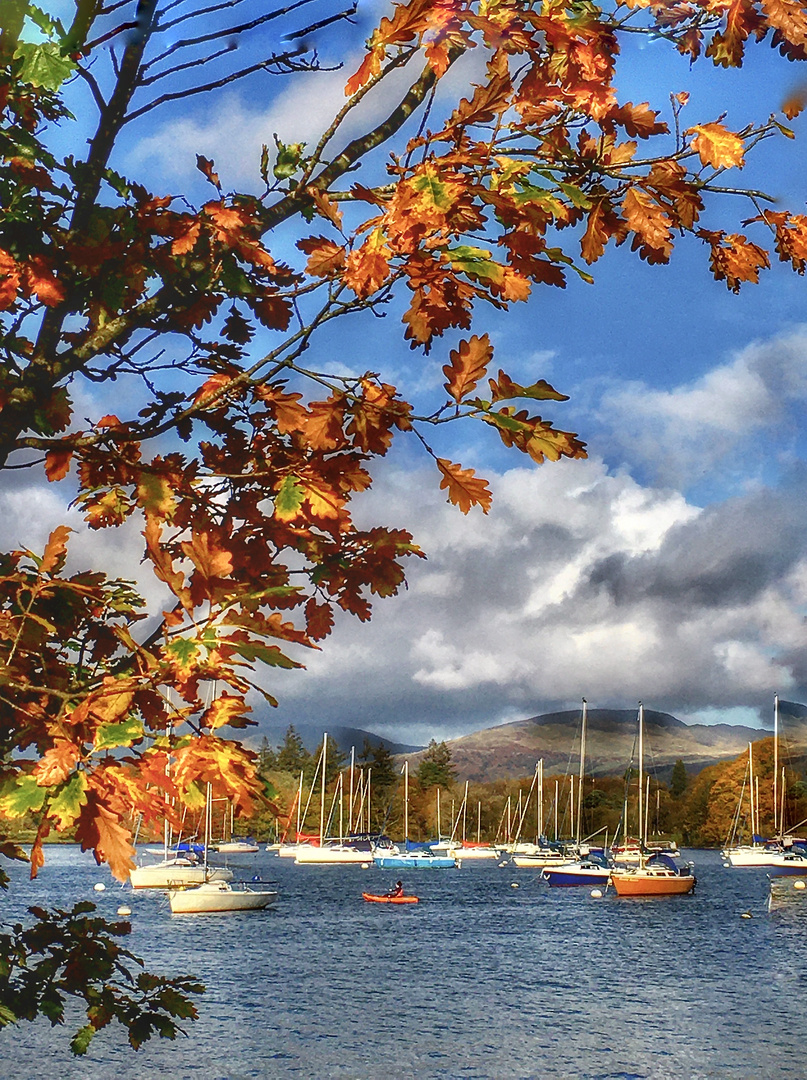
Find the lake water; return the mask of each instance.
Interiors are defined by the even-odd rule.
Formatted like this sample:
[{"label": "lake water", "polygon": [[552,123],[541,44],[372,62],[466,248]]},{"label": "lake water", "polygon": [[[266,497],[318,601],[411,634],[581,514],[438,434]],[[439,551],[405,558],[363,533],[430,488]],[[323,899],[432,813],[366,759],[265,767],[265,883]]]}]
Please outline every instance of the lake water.
[{"label": "lake water", "polygon": [[[361,890],[385,891],[399,875],[370,868],[302,866],[262,853],[246,865],[244,877],[256,873],[279,881],[279,904],[266,912],[174,917],[162,895],[134,895],[73,847],[50,848],[38,882],[28,883],[25,867],[12,867],[13,887],[0,901],[2,921],[21,917],[28,903],[65,907],[88,898],[111,920],[122,903],[131,906],[133,931],[126,944],[159,973],[196,973],[208,987],[199,1001],[201,1017],[177,1042],[154,1039],[135,1054],[119,1027],[98,1034],[87,1057],[75,1060],[68,1051],[69,1032],[38,1021],[0,1032],[0,1075],[6,1080],[267,1080],[295,1078],[514,1080],[518,1078],[749,1078],[805,1078],[807,1070],[804,1036],[807,994],[807,895],[788,886],[783,900],[768,911],[768,878],[763,870],[725,870],[717,852],[688,852],[700,880],[693,896],[644,900],[592,897],[588,888],[550,890],[535,870],[470,863],[457,870],[403,872],[405,889],[422,897],[418,905],[397,907],[363,903]],[[96,881],[108,885],[103,894],[92,891]]]}]

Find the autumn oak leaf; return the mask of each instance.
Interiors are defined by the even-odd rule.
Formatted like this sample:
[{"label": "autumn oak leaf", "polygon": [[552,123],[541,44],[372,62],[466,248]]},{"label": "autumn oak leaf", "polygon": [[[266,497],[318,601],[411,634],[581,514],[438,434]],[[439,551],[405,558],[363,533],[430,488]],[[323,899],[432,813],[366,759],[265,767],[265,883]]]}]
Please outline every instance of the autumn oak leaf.
[{"label": "autumn oak leaf", "polygon": [[741,168],[744,164],[744,143],[742,138],[718,123],[710,123],[689,128],[687,134],[694,134],[692,141],[692,149],[697,152],[703,165],[719,169],[735,167]]},{"label": "autumn oak leaf", "polygon": [[445,387],[452,398],[458,403],[475,389],[480,379],[484,377],[487,367],[493,357],[493,349],[487,333],[480,336],[474,335],[469,339],[461,341],[457,349],[451,351],[449,355],[450,363],[442,367],[447,380]]},{"label": "autumn oak leaf", "polygon": [[448,501],[459,507],[462,513],[467,514],[474,505],[482,506],[484,514],[488,512],[492,503],[492,496],[486,480],[476,476],[471,469],[464,469],[458,464],[453,463],[446,459],[439,458],[435,460],[442,475],[440,488],[448,491]]}]

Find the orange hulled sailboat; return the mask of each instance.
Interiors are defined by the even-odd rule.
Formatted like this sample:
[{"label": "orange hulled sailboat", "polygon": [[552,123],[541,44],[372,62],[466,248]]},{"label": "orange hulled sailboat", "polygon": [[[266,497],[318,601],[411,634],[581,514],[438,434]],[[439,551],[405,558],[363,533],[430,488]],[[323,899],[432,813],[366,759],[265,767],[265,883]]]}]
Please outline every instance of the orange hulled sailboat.
[{"label": "orange hulled sailboat", "polygon": [[618,896],[635,896],[640,897],[690,894],[695,888],[696,880],[692,864],[679,866],[666,854],[648,852],[646,843],[647,825],[644,809],[643,749],[644,723],[643,706],[640,702],[638,717],[638,814],[641,854],[637,865],[612,870],[611,883]]}]

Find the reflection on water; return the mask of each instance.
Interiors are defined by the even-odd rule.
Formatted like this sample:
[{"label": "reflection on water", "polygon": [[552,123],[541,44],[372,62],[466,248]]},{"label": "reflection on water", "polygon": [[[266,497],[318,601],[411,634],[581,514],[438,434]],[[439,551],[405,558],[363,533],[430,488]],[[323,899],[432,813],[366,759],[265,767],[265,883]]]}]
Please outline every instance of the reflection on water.
[{"label": "reflection on water", "polygon": [[75,1061],[66,1050],[67,1033],[37,1022],[0,1034],[4,1078],[14,1080],[52,1077],[67,1080],[277,1080],[335,1077],[347,1080],[573,1078],[608,1080],[639,1078],[802,1078],[807,1069],[800,1041],[807,955],[807,894],[789,885],[769,904],[769,880],[763,870],[724,870],[717,852],[691,852],[700,882],[693,896],[651,899],[592,898],[588,889],[550,890],[533,871],[480,864],[449,871],[410,873],[403,881],[423,902],[407,907],[365,904],[360,892],[388,887],[397,874],[355,867],[299,867],[261,852],[244,871],[279,880],[280,900],[275,910],[217,916],[172,916],[164,898],[121,891],[105,870],[72,848],[51,849],[39,882],[27,883],[23,867],[14,868],[14,887],[0,902],[4,920],[20,916],[31,902],[68,907],[78,899],[91,898],[109,918],[123,902],[133,907],[131,946],[155,971],[198,974],[207,984],[198,1024],[189,1026],[189,1037],[173,1043],[153,1041],[134,1055],[119,1031],[100,1033],[86,1059]]}]

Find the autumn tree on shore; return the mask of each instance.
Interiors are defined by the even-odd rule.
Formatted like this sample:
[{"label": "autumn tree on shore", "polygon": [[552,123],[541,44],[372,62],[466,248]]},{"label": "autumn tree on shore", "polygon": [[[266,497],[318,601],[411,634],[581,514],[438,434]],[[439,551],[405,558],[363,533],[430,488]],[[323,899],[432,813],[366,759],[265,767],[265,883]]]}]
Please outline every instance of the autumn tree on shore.
[{"label": "autumn tree on shore", "polygon": [[[57,526],[43,551],[10,550],[0,555],[0,809],[7,816],[37,815],[30,872],[43,865],[45,839],[68,828],[123,880],[132,863],[131,813],[156,822],[169,796],[176,813],[200,807],[207,782],[245,813],[262,797],[254,756],[226,734],[249,725],[249,693],[272,699],[271,669],[299,667],[301,650],[320,648],[339,609],[367,621],[372,598],[393,596],[404,583],[404,564],[423,553],[403,528],[355,526],[351,502],[372,483],[372,465],[400,435],[418,440],[448,498],[464,512],[491,505],[486,480],[431,449],[429,431],[449,421],[475,420],[536,463],[584,456],[584,443],[546,417],[565,397],[539,376],[522,386],[500,369],[477,312],[523,303],[538,286],[563,287],[569,274],[585,278],[609,246],[625,244],[647,264],[665,263],[684,236],[702,246],[714,276],[735,292],[779,258],[803,274],[807,257],[807,219],[742,186],[737,169],[802,108],[794,98],[776,115],[734,132],[720,116],[690,116],[686,95],[673,93],[669,107],[620,100],[615,83],[621,40],[649,34],[689,59],[724,68],[741,65],[746,48],[772,47],[791,62],[807,57],[807,16],[797,0],[694,0],[681,4],[571,0],[417,0],[393,5],[370,36],[359,70],[345,72],[345,96],[316,140],[265,148],[255,192],[224,191],[213,159],[196,158],[210,193],[201,200],[167,193],[149,173],[123,175],[121,144],[166,109],[203,100],[221,90],[318,68],[317,41],[343,26],[353,9],[307,0],[284,8],[238,0],[203,7],[186,0],[76,0],[65,23],[29,0],[5,0],[0,9],[0,313],[2,328],[0,468],[40,475],[79,507],[90,530],[142,529],[144,562],[163,588],[164,603],[152,611],[136,587],[70,550],[70,529]],[[391,382],[374,351],[353,369],[322,370],[315,348],[335,320],[383,314],[394,297],[404,297],[403,338],[442,372],[444,382],[428,408],[417,413]],[[115,1015],[124,1020],[136,1045],[144,1031],[105,998],[104,1008],[91,1005],[79,1049]],[[0,981],[0,1024],[19,1018],[18,967]],[[713,199],[737,191],[739,227],[726,231],[711,218]],[[250,38],[266,28],[279,45],[269,54]],[[21,859],[23,851],[6,841],[2,854]],[[160,1033],[173,1035],[170,1005]]]}]

